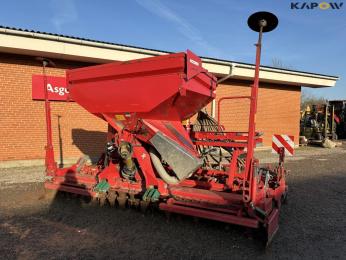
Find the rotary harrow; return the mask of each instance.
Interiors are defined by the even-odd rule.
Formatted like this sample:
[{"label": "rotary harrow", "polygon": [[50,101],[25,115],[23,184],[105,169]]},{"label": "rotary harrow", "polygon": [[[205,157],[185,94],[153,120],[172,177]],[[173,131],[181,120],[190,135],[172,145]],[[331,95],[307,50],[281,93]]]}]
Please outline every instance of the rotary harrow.
[{"label": "rotary harrow", "polygon": [[[257,48],[255,74],[250,96],[234,96],[229,99],[248,99],[250,103],[248,132],[228,132],[217,121],[200,110],[216,97],[217,78],[202,67],[202,60],[190,51],[179,53],[68,70],[67,75],[68,86],[71,98],[88,111],[108,123],[108,135],[104,153],[96,164],[91,164],[85,156],[69,168],[58,168],[54,158],[51,129],[50,106],[45,89],[46,101],[47,136],[46,157],[46,189],[59,191],[91,197],[102,205],[107,203],[121,207],[132,206],[145,210],[150,205],[157,206],[160,210],[239,225],[256,229],[263,228],[269,242],[278,229],[279,209],[287,194],[287,186],[285,182],[284,151],[280,154],[279,163],[275,166],[261,167],[254,155],[254,147],[263,140],[255,130],[255,119],[258,92],[260,56],[262,33],[274,29],[277,24],[276,16],[266,12],[259,12],[250,17],[248,21],[251,28],[259,33]],[[198,112],[197,122],[193,125],[189,124],[184,126],[181,122],[190,118]]]}]

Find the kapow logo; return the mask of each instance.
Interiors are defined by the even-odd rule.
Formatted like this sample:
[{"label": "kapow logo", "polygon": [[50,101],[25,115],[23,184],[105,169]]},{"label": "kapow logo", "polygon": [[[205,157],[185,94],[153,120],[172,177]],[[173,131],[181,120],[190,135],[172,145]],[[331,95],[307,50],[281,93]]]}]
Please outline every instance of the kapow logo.
[{"label": "kapow logo", "polygon": [[337,2],[323,2],[319,3],[315,2],[291,2],[291,9],[318,9],[325,10],[330,9],[337,10],[342,8],[343,4],[343,2],[335,3]]}]

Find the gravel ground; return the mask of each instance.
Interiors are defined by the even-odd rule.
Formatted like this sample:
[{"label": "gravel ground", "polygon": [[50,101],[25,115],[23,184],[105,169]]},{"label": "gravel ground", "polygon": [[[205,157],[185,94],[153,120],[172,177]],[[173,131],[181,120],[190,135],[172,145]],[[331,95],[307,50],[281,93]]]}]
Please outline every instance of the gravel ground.
[{"label": "gravel ground", "polygon": [[[289,203],[282,208],[280,219],[280,228],[270,247],[265,250],[246,228],[204,220],[196,221],[190,217],[175,216],[169,222],[161,212],[154,212],[144,215],[134,210],[123,210],[105,207],[101,208],[88,205],[79,199],[59,196],[52,199],[45,198],[42,186],[43,174],[43,167],[0,169],[0,254],[2,259],[92,259],[96,258],[137,259],[153,258],[158,259],[240,259],[248,258],[269,259],[327,259],[334,258],[345,259],[346,249],[346,190],[346,144],[336,149],[304,148],[297,150],[296,156],[287,161],[286,167],[292,171],[288,177],[289,191]],[[276,157],[266,152],[260,152],[256,154],[265,162],[270,162]]]}]

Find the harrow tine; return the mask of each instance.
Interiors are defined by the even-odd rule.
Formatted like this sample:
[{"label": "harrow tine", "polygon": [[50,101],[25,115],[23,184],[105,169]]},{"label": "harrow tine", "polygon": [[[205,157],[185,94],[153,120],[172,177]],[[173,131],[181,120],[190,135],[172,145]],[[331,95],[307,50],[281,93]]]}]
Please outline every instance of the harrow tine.
[{"label": "harrow tine", "polygon": [[119,192],[119,196],[117,198],[118,204],[120,208],[124,209],[126,208],[127,200],[127,194],[123,192]]},{"label": "harrow tine", "polygon": [[98,198],[95,197],[91,197],[91,199],[89,203],[91,206],[95,206],[98,205]]},{"label": "harrow tine", "polygon": [[115,207],[116,202],[117,198],[117,195],[115,191],[110,191],[107,195],[107,199],[111,207]]},{"label": "harrow tine", "polygon": [[129,206],[136,208],[138,208],[140,204],[140,200],[135,198],[134,194],[132,193],[129,194],[130,199],[129,197],[128,202]]},{"label": "harrow tine", "polygon": [[106,196],[104,195],[100,197],[99,198],[99,203],[102,208],[105,204],[106,202]]},{"label": "harrow tine", "polygon": [[145,201],[141,200],[140,203],[140,209],[142,213],[146,213],[150,202],[149,201]]}]

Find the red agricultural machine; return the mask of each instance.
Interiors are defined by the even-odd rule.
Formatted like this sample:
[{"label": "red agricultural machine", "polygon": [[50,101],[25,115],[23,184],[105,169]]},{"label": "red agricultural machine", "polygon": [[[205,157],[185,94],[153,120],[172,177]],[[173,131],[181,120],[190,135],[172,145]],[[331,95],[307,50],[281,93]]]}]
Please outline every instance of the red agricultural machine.
[{"label": "red agricultural machine", "polygon": [[[283,166],[284,153],[281,154],[279,164],[274,167],[261,167],[254,155],[254,147],[263,140],[255,130],[255,119],[259,78],[260,53],[262,32],[271,31],[277,24],[277,18],[270,13],[260,12],[250,17],[248,23],[252,29],[259,32],[259,39],[257,45],[256,70],[250,96],[231,97],[231,99],[244,98],[250,100],[250,108],[248,132],[228,132],[217,122],[206,114],[199,111],[215,98],[217,83],[216,77],[203,68],[201,59],[189,51],[161,56],[75,69],[67,71],[67,79],[71,98],[91,113],[107,122],[109,127],[108,138],[104,153],[96,164],[90,164],[84,157],[69,168],[57,168],[53,153],[49,103],[46,97],[47,125],[46,170],[47,179],[45,183],[46,189],[62,191],[91,197],[102,205],[107,203],[121,207],[136,207],[144,210],[151,205],[157,206],[160,210],[255,228],[264,228],[269,242],[278,229],[279,209],[287,194],[287,187],[285,181],[285,170]],[[182,121],[190,118],[199,112],[195,125],[183,126]]]}]

